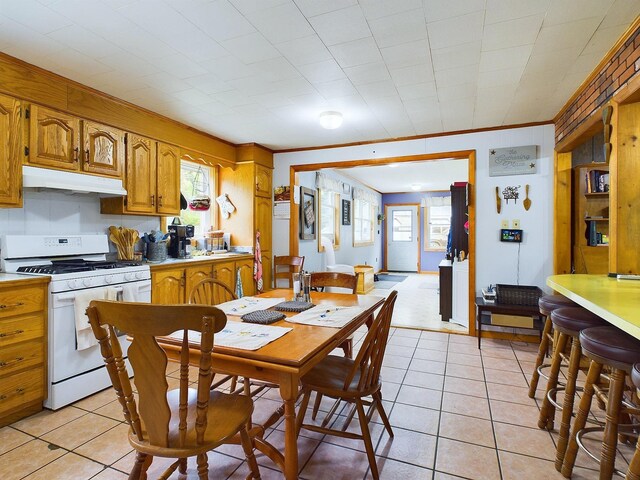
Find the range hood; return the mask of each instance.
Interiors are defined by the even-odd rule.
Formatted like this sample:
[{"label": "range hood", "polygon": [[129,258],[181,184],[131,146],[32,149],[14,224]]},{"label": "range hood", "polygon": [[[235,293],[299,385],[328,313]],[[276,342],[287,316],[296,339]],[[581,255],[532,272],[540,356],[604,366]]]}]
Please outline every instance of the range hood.
[{"label": "range hood", "polygon": [[110,178],[91,175],[27,166],[23,166],[23,188],[63,190],[69,193],[96,193],[103,197],[110,196],[123,196],[127,194],[120,179]]}]

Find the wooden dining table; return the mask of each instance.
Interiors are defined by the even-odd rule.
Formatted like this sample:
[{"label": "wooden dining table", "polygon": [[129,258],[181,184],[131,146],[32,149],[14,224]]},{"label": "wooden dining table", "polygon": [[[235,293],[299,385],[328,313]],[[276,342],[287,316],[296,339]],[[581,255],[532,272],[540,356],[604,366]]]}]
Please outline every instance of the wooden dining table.
[{"label": "wooden dining table", "polygon": [[[339,306],[354,306],[362,308],[362,313],[342,328],[336,328],[298,324],[281,320],[271,325],[293,328],[290,332],[257,350],[246,350],[228,347],[214,346],[212,353],[212,365],[214,372],[224,374],[245,377],[278,385],[283,404],[261,425],[253,425],[250,432],[257,449],[273,460],[282,470],[286,479],[290,480],[298,478],[298,458],[295,404],[298,395],[300,378],[328,355],[360,327],[372,321],[375,310],[383,304],[385,298],[375,296],[319,292],[311,292],[311,302],[316,305]],[[284,454],[264,439],[265,430],[274,424],[284,415],[285,444]],[[179,340],[166,337],[158,340],[170,359],[179,360],[181,348]],[[259,295],[261,297],[292,299],[293,291],[286,289],[275,289]],[[190,352],[190,363],[196,366],[199,361],[199,348],[195,343]],[[240,321],[239,317],[229,316],[227,321]],[[286,313],[288,317],[296,314]]]}]

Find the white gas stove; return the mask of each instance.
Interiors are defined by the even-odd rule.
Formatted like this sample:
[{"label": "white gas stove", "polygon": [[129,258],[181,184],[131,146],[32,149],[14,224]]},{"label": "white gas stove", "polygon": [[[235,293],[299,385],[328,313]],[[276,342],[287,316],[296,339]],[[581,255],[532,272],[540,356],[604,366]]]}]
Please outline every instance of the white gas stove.
[{"label": "white gas stove", "polygon": [[[104,298],[105,289],[112,289],[120,300],[150,303],[150,270],[148,266],[126,261],[122,262],[106,261],[106,255],[109,251],[107,235],[5,235],[0,238],[0,265],[3,271],[27,275],[51,275],[49,287],[48,330],[48,378],[49,390],[45,406],[55,410],[103,389],[111,385],[98,345],[82,350],[76,350],[76,298],[82,296],[85,301],[93,295],[98,299]],[[124,353],[129,347],[125,336],[120,336],[120,341]]]}]

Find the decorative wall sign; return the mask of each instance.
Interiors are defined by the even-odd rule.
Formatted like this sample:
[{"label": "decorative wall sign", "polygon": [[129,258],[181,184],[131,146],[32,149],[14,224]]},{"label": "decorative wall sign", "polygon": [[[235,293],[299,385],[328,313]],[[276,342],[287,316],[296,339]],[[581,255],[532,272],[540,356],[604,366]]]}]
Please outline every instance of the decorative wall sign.
[{"label": "decorative wall sign", "polygon": [[300,239],[305,240],[314,240],[316,237],[316,226],[317,222],[315,221],[316,213],[316,191],[305,187],[300,187],[300,216],[299,221],[300,235]]},{"label": "decorative wall sign", "polygon": [[342,203],[342,225],[351,225],[351,202],[348,200],[344,200],[343,198]]},{"label": "decorative wall sign", "polygon": [[502,192],[502,193],[507,205],[509,202],[509,200],[514,200],[514,203],[517,203],[517,199],[519,198],[519,190],[520,186],[506,186]]},{"label": "decorative wall sign", "polygon": [[491,149],[489,152],[489,176],[496,176],[533,174],[537,173],[537,145],[525,146]]}]

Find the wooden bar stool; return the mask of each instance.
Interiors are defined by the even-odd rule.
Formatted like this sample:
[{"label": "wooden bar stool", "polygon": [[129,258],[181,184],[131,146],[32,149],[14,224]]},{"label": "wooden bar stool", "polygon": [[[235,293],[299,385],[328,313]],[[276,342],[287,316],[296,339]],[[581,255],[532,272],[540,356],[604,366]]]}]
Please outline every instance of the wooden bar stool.
[{"label": "wooden bar stool", "polygon": [[[553,343],[552,324],[550,317],[550,313],[557,308],[570,307],[578,307],[579,305],[566,297],[559,295],[543,295],[538,301],[540,313],[546,317],[537,357],[530,383],[529,394],[529,398],[534,398],[542,369],[551,366],[548,364],[543,364],[544,359]],[[542,374],[543,378],[548,378],[546,375]]]},{"label": "wooden bar stool", "polygon": [[[636,450],[632,459],[629,466],[626,477],[626,480],[640,480],[640,438],[637,443]],[[633,367],[631,374],[632,381],[634,385],[639,391],[640,396],[640,364],[636,363]]]},{"label": "wooden bar stool", "polygon": [[[580,330],[607,324],[600,317],[581,307],[565,307],[552,310],[549,316],[554,328],[558,334],[552,357],[551,369],[549,375],[538,422],[539,428],[551,430],[554,428],[554,420],[557,403],[555,399],[557,391],[563,389],[558,387],[558,378],[562,360],[566,361],[565,348],[568,341],[572,340],[572,347],[569,362],[569,369],[564,400],[562,410],[563,414],[557,456],[563,458],[569,433],[569,424],[572,415],[577,375],[582,355],[579,339]],[[558,468],[563,464],[561,459]]]},{"label": "wooden bar stool", "polygon": [[[631,373],[634,364],[640,362],[640,341],[613,326],[604,326],[581,330],[579,337],[583,352],[591,361],[583,393],[569,441],[561,471],[563,476],[570,479],[579,447],[593,459],[600,462],[600,480],[610,480],[615,470],[615,460],[618,438],[618,431],[629,426],[619,424],[620,415],[638,415],[640,410],[623,405],[623,397],[626,376]],[[594,394],[606,405],[606,418],[604,427],[595,427],[585,428]],[[604,431],[600,459],[586,448],[581,439],[583,435],[596,431]],[[607,366],[610,371],[608,393],[599,383],[602,368]]]}]

